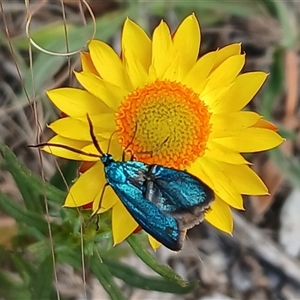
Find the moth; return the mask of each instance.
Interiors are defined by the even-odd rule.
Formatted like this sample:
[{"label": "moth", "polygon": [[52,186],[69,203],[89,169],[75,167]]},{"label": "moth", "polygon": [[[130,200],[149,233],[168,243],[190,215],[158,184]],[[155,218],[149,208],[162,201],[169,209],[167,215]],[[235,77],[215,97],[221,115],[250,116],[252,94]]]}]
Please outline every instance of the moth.
[{"label": "moth", "polygon": [[44,143],[32,146],[35,147],[41,147],[46,146],[63,148],[81,154],[99,158],[103,164],[105,176],[107,181],[101,196],[103,198],[105,187],[110,185],[130,214],[142,228],[159,242],[171,250],[178,251],[182,248],[187,229],[203,221],[205,211],[207,210],[214,199],[214,193],[208,186],[199,179],[185,171],[177,170],[159,165],[151,165],[141,162],[132,160],[128,161],[116,161],[111,154],[102,151],[94,133],[92,122],[89,116],[87,115],[92,141],[99,154],[91,154],[69,146],[52,143]]}]

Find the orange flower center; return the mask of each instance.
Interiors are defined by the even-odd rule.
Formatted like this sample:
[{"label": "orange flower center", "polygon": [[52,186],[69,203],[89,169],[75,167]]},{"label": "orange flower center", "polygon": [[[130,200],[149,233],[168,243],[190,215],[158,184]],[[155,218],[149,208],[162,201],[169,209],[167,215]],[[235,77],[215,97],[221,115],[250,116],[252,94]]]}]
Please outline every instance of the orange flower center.
[{"label": "orange flower center", "polygon": [[118,109],[116,115],[116,126],[119,133],[119,143],[130,152],[136,154],[138,160],[150,164],[158,164],[179,169],[184,169],[198,158],[204,154],[211,127],[209,122],[211,114],[208,110],[208,107],[200,99],[198,94],[180,83],[166,80],[156,80],[155,82],[137,89],[125,98]]}]

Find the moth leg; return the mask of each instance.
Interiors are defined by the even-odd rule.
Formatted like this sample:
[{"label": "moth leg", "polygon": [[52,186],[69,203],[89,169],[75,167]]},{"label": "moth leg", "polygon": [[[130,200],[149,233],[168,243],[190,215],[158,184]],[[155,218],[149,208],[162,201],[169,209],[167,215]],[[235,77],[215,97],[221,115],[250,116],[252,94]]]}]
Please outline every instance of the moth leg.
[{"label": "moth leg", "polygon": [[[126,149],[124,149],[122,153],[122,162],[124,162],[125,161]],[[135,156],[132,152],[131,155],[129,159],[129,161],[134,161]]]},{"label": "moth leg", "polygon": [[106,184],[104,185],[101,193],[100,198],[99,204],[97,208],[92,214],[89,219],[87,225],[88,226],[94,218],[97,218],[96,223],[97,230],[99,229],[99,225],[98,224],[100,220],[99,221],[99,216],[97,214],[101,207],[101,205],[104,195],[107,185],[108,187],[109,185],[108,183],[104,183]]},{"label": "moth leg", "polygon": [[96,219],[95,222],[96,228],[95,228],[97,232],[100,228],[100,216],[98,215],[96,215]]},{"label": "moth leg", "polygon": [[100,209],[101,207],[102,202],[106,188],[108,188],[106,187],[110,185],[107,183],[106,182],[103,188],[101,193],[100,198],[99,204],[97,208],[92,214],[92,216],[96,215]]},{"label": "moth leg", "polygon": [[125,153],[126,155],[125,148],[122,153],[122,160],[124,163],[125,159]]}]

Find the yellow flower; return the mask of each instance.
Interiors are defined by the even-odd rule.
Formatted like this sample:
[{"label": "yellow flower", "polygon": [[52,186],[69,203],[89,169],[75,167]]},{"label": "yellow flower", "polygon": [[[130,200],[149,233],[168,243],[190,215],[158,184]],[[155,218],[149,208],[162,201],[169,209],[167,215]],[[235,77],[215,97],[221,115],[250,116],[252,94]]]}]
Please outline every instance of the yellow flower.
[{"label": "yellow flower", "polygon": [[[122,150],[129,145],[128,150],[133,153],[140,153],[138,160],[151,164],[157,164],[187,171],[199,178],[214,190],[216,197],[204,219],[222,231],[231,233],[233,224],[230,207],[243,210],[242,195],[264,195],[268,193],[267,188],[240,153],[262,151],[278,146],[283,140],[276,132],[276,127],[256,113],[249,111],[241,111],[255,95],[265,81],[267,74],[259,71],[240,74],[245,62],[245,54],[241,54],[241,44],[233,44],[209,53],[198,59],[200,43],[200,28],[195,15],[189,15],[172,35],[166,23],[162,21],[155,29],[151,40],[139,26],[129,19],[125,21],[122,36],[122,51],[120,56],[109,46],[102,41],[92,40],[89,44],[89,53],[81,53],[82,71],[74,74],[85,90],[70,88],[56,89],[48,92],[49,99],[68,116],[51,123],[50,128],[57,134],[48,142],[63,144],[90,153],[99,154],[92,143],[86,116],[88,114],[92,121],[95,133],[101,147],[105,151],[110,143],[110,151],[117,160],[121,158]],[[45,150],[59,157],[96,163],[81,176],[71,188],[65,202],[66,207],[80,207],[92,203],[93,212],[98,210],[101,193],[106,182],[102,163],[96,158],[82,155],[55,147],[46,147]],[[114,243],[120,243],[134,231],[138,225],[109,186],[105,192],[101,205],[100,213],[112,208],[112,227]],[[151,237],[150,242],[155,249],[159,245]]]}]

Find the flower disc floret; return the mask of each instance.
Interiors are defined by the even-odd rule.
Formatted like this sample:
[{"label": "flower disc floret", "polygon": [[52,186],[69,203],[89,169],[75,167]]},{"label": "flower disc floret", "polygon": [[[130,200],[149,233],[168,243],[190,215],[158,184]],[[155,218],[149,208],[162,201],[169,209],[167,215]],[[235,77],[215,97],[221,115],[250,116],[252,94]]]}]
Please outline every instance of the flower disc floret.
[{"label": "flower disc floret", "polygon": [[116,113],[116,126],[119,133],[119,142],[124,148],[128,147],[131,152],[138,155],[138,159],[150,164],[160,164],[179,169],[184,169],[204,153],[211,128],[210,119],[211,114],[208,110],[208,106],[199,98],[199,95],[189,88],[180,83],[167,80],[156,80],[155,82],[137,89],[126,97],[122,102]]}]

